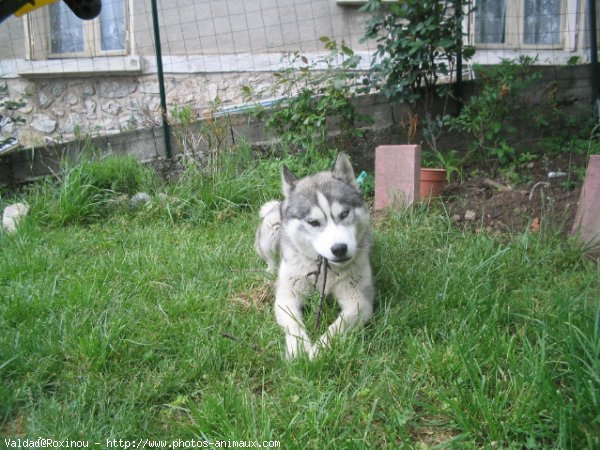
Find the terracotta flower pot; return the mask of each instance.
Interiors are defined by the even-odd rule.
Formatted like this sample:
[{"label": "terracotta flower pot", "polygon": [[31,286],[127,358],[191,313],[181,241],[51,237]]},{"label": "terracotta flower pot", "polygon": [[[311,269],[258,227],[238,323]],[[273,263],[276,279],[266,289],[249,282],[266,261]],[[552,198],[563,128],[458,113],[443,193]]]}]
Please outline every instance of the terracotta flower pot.
[{"label": "terracotta flower pot", "polygon": [[439,197],[446,178],[446,169],[436,168],[421,168],[420,173],[420,200],[425,200],[432,198]]}]

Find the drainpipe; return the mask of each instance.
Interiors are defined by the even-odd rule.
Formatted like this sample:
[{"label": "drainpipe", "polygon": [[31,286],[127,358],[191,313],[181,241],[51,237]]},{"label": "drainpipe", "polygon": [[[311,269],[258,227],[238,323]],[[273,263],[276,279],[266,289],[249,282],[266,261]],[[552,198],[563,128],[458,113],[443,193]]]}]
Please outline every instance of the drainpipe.
[{"label": "drainpipe", "polygon": [[151,0],[155,45],[157,68],[159,85],[160,99],[162,120],[166,157],[170,159],[172,156],[170,134],[170,127],[168,122],[167,111],[164,77],[162,61],[162,57],[157,4],[156,0]]},{"label": "drainpipe", "polygon": [[599,83],[598,58],[596,12],[596,5],[595,0],[588,0],[589,29],[590,49],[591,78],[592,92],[591,101],[595,108],[598,99]]}]

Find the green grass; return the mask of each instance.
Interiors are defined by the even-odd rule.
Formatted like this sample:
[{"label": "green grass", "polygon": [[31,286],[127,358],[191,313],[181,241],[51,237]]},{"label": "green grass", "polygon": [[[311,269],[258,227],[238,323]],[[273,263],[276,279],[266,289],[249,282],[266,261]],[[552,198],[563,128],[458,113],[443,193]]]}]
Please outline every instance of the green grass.
[{"label": "green grass", "polygon": [[[461,232],[435,207],[388,215],[375,223],[373,265],[377,289],[375,315],[366,327],[334,342],[333,349],[316,361],[283,359],[283,336],[273,318],[271,282],[252,247],[258,204],[266,195],[276,195],[279,163],[269,160],[240,171],[238,166],[222,171],[256,186],[244,186],[193,173],[178,185],[162,188],[178,199],[134,211],[109,211],[89,221],[56,222],[33,213],[14,236],[0,236],[0,433],[8,437],[83,439],[103,443],[108,439],[187,439],[280,441],[283,448],[600,448],[600,269],[573,241],[547,232],[499,237]],[[331,301],[325,307],[325,323],[336,315]],[[308,322],[314,327],[314,307],[307,307]],[[48,188],[52,198],[64,185]],[[193,209],[204,205],[204,213],[194,216]],[[207,195],[216,184],[220,194]]]}]

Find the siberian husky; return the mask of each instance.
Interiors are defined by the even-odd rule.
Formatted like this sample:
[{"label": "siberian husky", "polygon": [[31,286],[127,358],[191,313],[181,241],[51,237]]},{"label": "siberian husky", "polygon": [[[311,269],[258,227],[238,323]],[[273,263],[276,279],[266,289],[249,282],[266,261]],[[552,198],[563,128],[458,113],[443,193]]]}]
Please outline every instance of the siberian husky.
[{"label": "siberian husky", "polygon": [[[369,210],[360,193],[351,164],[345,154],[340,153],[332,170],[299,179],[283,164],[281,171],[283,201],[271,201],[262,206],[260,211],[261,223],[256,234],[255,248],[261,257],[267,262],[269,271],[274,272],[279,264],[276,288],[275,317],[285,334],[287,358],[293,358],[304,352],[312,359],[323,349],[327,347],[335,335],[351,327],[364,323],[372,316],[374,290],[370,262],[371,236]],[[341,308],[341,313],[314,345],[310,341],[302,316],[304,300],[313,289],[334,296]]]}]

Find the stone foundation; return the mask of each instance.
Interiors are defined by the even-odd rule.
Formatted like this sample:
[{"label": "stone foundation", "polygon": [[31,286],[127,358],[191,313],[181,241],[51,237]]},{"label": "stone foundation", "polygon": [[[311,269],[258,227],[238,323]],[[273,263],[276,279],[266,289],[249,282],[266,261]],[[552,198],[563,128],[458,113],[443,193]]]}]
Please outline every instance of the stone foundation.
[{"label": "stone foundation", "polygon": [[[161,123],[159,86],[155,75],[136,76],[47,79],[9,79],[2,81],[8,85],[8,96],[0,100],[24,101],[26,105],[13,114],[26,120],[24,124],[2,123],[1,133],[3,137],[15,136],[23,147],[32,147],[73,140],[78,133],[85,135],[109,135],[156,125]],[[218,97],[222,108],[243,103],[243,86],[250,85],[254,87],[266,86],[272,77],[270,73],[252,74],[233,74],[187,75],[166,76],[165,81],[167,103],[171,112],[178,107],[189,107],[196,117],[200,117]],[[8,115],[8,111],[0,107],[0,115]]]}]

